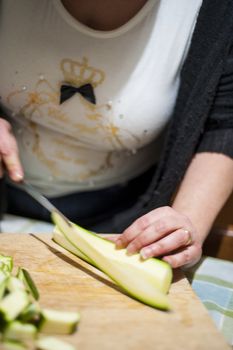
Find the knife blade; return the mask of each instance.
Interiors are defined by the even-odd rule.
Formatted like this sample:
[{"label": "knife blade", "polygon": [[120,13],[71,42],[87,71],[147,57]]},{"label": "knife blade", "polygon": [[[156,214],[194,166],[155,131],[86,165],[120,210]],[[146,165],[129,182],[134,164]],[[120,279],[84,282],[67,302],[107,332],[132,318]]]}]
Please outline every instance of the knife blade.
[{"label": "knife blade", "polygon": [[56,212],[61,216],[63,217],[63,218],[69,226],[72,226],[69,220],[64,214],[60,212],[60,210],[55,207],[50,201],[35,188],[28,182],[25,180],[23,180],[20,184],[21,187],[33,198],[51,213]]}]

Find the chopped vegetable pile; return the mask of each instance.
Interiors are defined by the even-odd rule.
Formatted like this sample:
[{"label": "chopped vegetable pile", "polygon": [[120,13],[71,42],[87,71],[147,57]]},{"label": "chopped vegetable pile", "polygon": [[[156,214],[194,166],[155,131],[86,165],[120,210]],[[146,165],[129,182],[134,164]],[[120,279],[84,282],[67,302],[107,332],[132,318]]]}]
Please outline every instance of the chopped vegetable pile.
[{"label": "chopped vegetable pile", "polygon": [[0,348],[6,350],[35,350],[74,350],[74,346],[64,342],[57,338],[53,337],[54,334],[59,335],[70,334],[74,332],[80,319],[80,314],[77,312],[67,312],[41,308],[39,304],[39,292],[33,280],[28,271],[18,266],[17,272],[13,274],[13,258],[9,256],[0,255],[0,333],[1,341]]}]

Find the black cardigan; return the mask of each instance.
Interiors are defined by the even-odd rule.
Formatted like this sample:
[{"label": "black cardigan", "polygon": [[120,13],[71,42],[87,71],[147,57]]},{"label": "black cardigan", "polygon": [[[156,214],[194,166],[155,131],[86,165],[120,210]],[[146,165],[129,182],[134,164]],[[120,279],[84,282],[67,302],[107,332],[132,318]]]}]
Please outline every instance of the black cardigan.
[{"label": "black cardigan", "polygon": [[118,215],[115,219],[115,226],[118,233],[138,217],[157,207],[169,204],[174,193],[180,183],[189,164],[195,152],[216,152],[225,154],[233,158],[233,0],[204,0],[199,13],[189,51],[181,72],[181,82],[175,107],[171,119],[163,152],[155,174],[146,192],[130,210]]}]

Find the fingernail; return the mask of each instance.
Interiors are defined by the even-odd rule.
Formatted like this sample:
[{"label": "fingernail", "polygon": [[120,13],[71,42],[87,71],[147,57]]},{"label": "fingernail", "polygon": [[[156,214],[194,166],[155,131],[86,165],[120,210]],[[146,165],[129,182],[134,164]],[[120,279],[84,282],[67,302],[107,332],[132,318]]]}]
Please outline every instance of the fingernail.
[{"label": "fingernail", "polygon": [[19,172],[14,172],[13,176],[16,181],[21,181],[23,178],[23,174]]},{"label": "fingernail", "polygon": [[148,258],[148,253],[147,249],[142,249],[140,252],[141,257],[145,260],[146,259]]}]

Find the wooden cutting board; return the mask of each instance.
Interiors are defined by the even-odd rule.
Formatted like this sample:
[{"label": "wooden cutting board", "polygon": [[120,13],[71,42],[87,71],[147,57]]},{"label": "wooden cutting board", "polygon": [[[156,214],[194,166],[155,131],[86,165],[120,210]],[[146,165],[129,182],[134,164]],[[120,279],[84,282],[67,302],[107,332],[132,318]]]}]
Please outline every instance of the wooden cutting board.
[{"label": "wooden cutting board", "polygon": [[41,306],[67,310],[78,310],[81,314],[81,319],[78,331],[73,335],[64,338],[81,350],[125,350],[140,350],[144,349],[163,350],[224,350],[229,348],[222,336],[217,330],[206,310],[192,290],[189,284],[180,271],[176,271],[173,283],[169,294],[174,307],[173,312],[163,312],[147,306],[129,297],[103,274],[97,270],[53,243],[49,235],[9,234],[0,234],[0,252],[14,257],[15,266],[22,266],[28,269],[35,280],[41,295],[40,302]]}]

